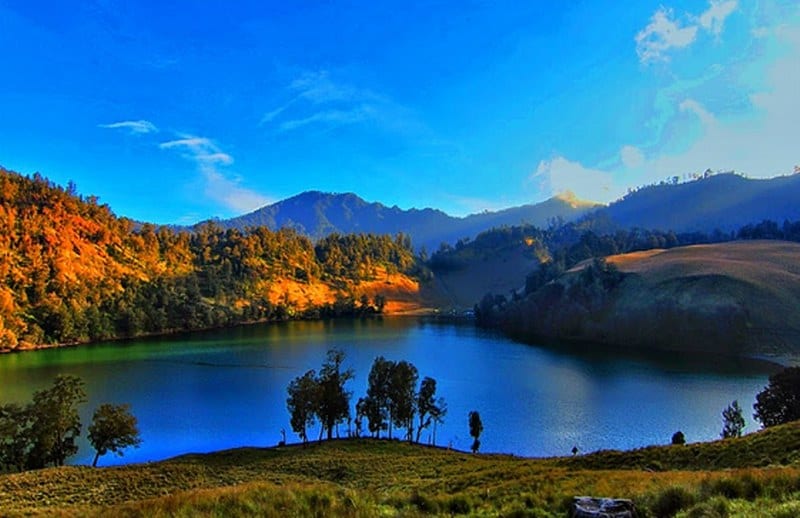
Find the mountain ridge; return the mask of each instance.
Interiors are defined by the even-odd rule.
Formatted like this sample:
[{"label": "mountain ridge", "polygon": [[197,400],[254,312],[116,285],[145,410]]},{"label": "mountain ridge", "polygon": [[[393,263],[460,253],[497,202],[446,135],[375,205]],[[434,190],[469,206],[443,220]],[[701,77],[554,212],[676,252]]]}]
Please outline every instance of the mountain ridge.
[{"label": "mountain ridge", "polygon": [[541,202],[511,207],[497,211],[488,211],[460,217],[450,215],[439,209],[431,208],[421,208],[402,209],[395,205],[390,207],[380,202],[368,202],[353,192],[339,193],[329,193],[313,190],[301,193],[240,216],[214,222],[224,228],[244,229],[249,226],[265,226],[273,230],[285,227],[291,228],[313,239],[319,239],[331,233],[364,233],[393,234],[402,233],[410,235],[417,248],[435,249],[442,243],[452,244],[459,239],[469,239],[481,232],[493,227],[526,223],[544,227],[554,220],[572,221],[601,206],[593,202],[580,200],[570,193],[558,195]]}]

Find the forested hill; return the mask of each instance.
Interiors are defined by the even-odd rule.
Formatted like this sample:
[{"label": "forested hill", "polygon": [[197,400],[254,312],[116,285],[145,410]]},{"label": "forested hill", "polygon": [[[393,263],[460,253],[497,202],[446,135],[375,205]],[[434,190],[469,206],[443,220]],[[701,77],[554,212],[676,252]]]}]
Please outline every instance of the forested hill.
[{"label": "forested hill", "polygon": [[37,175],[30,178],[0,168],[0,350],[174,331],[230,325],[246,321],[380,311],[389,302],[380,290],[388,283],[413,298],[420,287],[413,277],[418,267],[408,236],[332,235],[316,243],[288,228],[274,232],[265,227],[243,231],[206,224],[189,233],[118,218],[95,198],[78,196],[73,186],[62,188]]},{"label": "forested hill", "polygon": [[714,175],[683,183],[674,182],[640,188],[596,213],[600,218],[606,218],[618,228],[639,228],[669,230],[677,232],[713,232],[716,228],[728,233],[747,224],[768,220],[776,221],[780,224],[785,220],[796,221],[800,219],[800,175],[782,176],[769,179],[750,179],[731,173]]},{"label": "forested hill", "polygon": [[429,208],[404,210],[397,207],[388,207],[380,203],[369,203],[352,193],[334,194],[313,191],[303,193],[239,217],[218,222],[222,227],[243,229],[252,226],[265,226],[271,229],[290,228],[313,239],[319,239],[333,233],[365,232],[383,234],[395,234],[401,232],[410,236],[415,246],[435,250],[444,242],[452,244],[458,239],[469,238],[493,227],[526,223],[538,226],[547,226],[550,221],[556,219],[567,221],[575,220],[597,206],[593,203],[579,200],[570,194],[558,196],[537,204],[524,205],[495,212],[485,212],[461,218],[450,216],[441,211]]}]

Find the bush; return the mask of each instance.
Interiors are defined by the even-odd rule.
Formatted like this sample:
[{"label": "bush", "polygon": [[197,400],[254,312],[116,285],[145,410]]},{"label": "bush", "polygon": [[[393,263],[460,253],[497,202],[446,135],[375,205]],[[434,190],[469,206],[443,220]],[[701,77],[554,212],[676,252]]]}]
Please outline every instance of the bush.
[{"label": "bush", "polygon": [[448,511],[452,514],[465,514],[469,513],[471,509],[471,505],[469,501],[463,496],[454,496],[449,500],[448,505]]},{"label": "bush", "polygon": [[673,516],[679,511],[687,508],[693,505],[695,501],[695,496],[685,488],[679,486],[675,486],[664,489],[656,496],[654,502],[650,505],[650,509],[655,517],[660,518],[668,518]]},{"label": "bush", "polygon": [[423,512],[428,513],[434,514],[439,512],[439,506],[437,501],[430,498],[419,493],[415,491],[411,496],[409,501],[413,505],[419,510]]}]

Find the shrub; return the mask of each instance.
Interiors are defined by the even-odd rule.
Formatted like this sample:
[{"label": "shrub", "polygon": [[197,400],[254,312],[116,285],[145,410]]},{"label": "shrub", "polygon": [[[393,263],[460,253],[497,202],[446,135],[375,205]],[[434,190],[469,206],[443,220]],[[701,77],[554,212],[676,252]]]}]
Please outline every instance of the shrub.
[{"label": "shrub", "polygon": [[678,486],[674,486],[665,489],[658,493],[651,505],[650,509],[656,518],[668,518],[673,516],[679,511],[687,508],[694,504],[695,498],[686,488]]},{"label": "shrub", "polygon": [[448,506],[448,511],[452,514],[465,514],[469,513],[471,509],[471,505],[469,501],[463,496],[455,496],[449,499]]}]

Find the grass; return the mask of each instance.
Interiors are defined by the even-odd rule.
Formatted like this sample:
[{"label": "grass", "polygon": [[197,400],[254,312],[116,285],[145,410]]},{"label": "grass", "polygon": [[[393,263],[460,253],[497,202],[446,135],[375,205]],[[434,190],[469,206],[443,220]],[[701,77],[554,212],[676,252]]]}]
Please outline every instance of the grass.
[{"label": "grass", "polygon": [[565,516],[573,496],[586,495],[632,498],[644,516],[751,516],[794,515],[800,508],[800,466],[797,452],[800,445],[800,422],[733,440],[683,446],[654,447],[626,452],[602,452],[571,458],[529,459],[499,455],[475,455],[394,441],[360,439],[332,441],[318,444],[265,449],[244,448],[203,455],[188,455],[161,462],[99,469],[75,466],[0,476],[0,515],[115,516],[414,516],[466,514],[492,516]]}]

